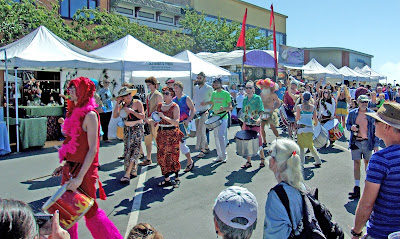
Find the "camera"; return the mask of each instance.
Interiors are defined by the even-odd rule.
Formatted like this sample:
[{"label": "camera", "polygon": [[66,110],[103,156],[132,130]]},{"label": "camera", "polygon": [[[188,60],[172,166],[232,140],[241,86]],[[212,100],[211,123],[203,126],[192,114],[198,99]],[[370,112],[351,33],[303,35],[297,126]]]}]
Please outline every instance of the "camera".
[{"label": "camera", "polygon": [[53,214],[38,213],[34,215],[37,223],[39,227],[39,231],[40,235],[50,235],[52,232],[52,224]]}]

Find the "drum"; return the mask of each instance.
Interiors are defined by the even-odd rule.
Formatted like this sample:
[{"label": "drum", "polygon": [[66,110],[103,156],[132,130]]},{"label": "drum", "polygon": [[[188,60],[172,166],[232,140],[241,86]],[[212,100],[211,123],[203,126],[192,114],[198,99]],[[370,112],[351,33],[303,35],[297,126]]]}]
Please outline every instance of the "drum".
[{"label": "drum", "polygon": [[179,123],[179,128],[180,130],[184,135],[183,139],[187,139],[189,137],[187,127],[183,124],[185,123]]},{"label": "drum", "polygon": [[244,157],[253,156],[257,155],[260,149],[259,144],[259,136],[258,132],[251,130],[244,130],[237,132],[235,136],[236,146],[236,151],[237,155]]},{"label": "drum", "polygon": [[217,127],[221,125],[222,123],[222,117],[221,117],[217,115],[216,115],[206,120],[205,125],[205,126],[208,130],[212,130]]},{"label": "drum", "polygon": [[329,139],[330,141],[334,141],[340,139],[344,134],[344,130],[342,126],[336,118],[325,123],[323,126],[329,133]]},{"label": "drum", "polygon": [[123,109],[121,109],[119,114],[122,119],[123,117],[123,119],[128,117],[128,113]]},{"label": "drum", "polygon": [[287,115],[285,107],[282,105],[279,110],[280,117],[282,122],[283,122],[284,125],[289,126],[290,123],[288,118]]},{"label": "drum", "polygon": [[65,184],[43,205],[42,210],[47,213],[53,214],[57,210],[59,210],[60,220],[60,225],[65,229],[69,229],[85,215],[94,204],[94,199],[88,196],[82,191],[79,189],[74,192],[66,190],[68,184]]},{"label": "drum", "polygon": [[318,126],[314,126],[313,137],[313,143],[315,148],[318,149],[323,147],[326,145],[327,145],[329,138],[328,132],[324,127],[323,128],[319,122],[317,125]]},{"label": "drum", "polygon": [[116,136],[117,138],[122,140],[124,137],[124,123],[123,121],[119,121],[117,124],[117,132]]},{"label": "drum", "polygon": [[202,110],[204,111],[200,111],[195,114],[192,120],[196,120],[201,118],[203,114],[207,112],[209,110]]},{"label": "drum", "polygon": [[151,118],[152,118],[154,122],[159,123],[161,120],[160,116],[159,116],[157,111],[155,111],[151,114]]}]

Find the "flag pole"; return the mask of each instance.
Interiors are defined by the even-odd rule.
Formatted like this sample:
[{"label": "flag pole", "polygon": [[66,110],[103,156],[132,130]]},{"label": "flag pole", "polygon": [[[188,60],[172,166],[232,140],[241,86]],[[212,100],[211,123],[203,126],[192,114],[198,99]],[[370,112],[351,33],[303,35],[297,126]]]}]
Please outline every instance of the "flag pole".
[{"label": "flag pole", "polygon": [[242,83],[244,83],[244,63],[246,60],[246,46],[245,37],[246,25],[247,13],[247,9],[246,7],[245,13],[243,19],[242,27],[240,35],[238,40],[237,43],[236,47],[243,47],[243,55],[242,60],[241,73]]}]

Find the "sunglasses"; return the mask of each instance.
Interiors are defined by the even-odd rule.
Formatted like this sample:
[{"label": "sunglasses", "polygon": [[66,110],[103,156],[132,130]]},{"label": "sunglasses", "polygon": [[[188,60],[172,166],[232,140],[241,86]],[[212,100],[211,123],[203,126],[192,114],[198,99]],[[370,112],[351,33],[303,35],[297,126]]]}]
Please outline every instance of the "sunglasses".
[{"label": "sunglasses", "polygon": [[253,89],[253,87],[245,87],[245,89]]},{"label": "sunglasses", "polygon": [[324,92],[324,94],[329,94],[329,92]]},{"label": "sunglasses", "polygon": [[165,91],[162,92],[163,95],[168,95],[166,96],[170,95],[170,92],[166,91]]}]

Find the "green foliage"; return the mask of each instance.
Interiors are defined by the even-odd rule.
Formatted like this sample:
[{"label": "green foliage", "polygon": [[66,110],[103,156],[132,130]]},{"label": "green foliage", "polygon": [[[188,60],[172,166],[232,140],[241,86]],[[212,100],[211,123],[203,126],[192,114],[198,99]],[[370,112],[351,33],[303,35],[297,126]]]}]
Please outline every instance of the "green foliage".
[{"label": "green foliage", "polygon": [[0,0],[0,23],[0,35],[2,36],[0,40],[0,45],[6,45],[28,34],[33,30],[42,25],[46,26],[52,32],[64,39],[80,39],[77,35],[72,32],[71,28],[67,25],[65,23],[58,13],[58,5],[53,4],[52,6],[35,5],[33,1],[29,0],[25,0],[21,3],[16,3],[11,0]]},{"label": "green foliage", "polygon": [[[108,13],[99,9],[82,9],[77,11],[72,20],[67,24],[63,18],[59,15],[59,7],[58,2],[49,6],[45,6],[41,3],[37,4],[35,0],[24,0],[20,3],[16,3],[11,0],[0,0],[0,37],[0,47],[13,42],[26,35],[41,25],[43,25],[58,36],[65,40],[75,40],[86,43],[86,50],[91,50],[95,46],[106,45],[123,37],[129,34],[148,45],[162,52],[170,55],[174,55],[184,50],[190,50],[194,52],[206,51],[208,52],[231,51],[236,49],[236,43],[241,31],[241,24],[237,22],[229,22],[224,19],[219,18],[213,21],[207,21],[204,14],[199,14],[193,10],[186,9],[186,15],[180,22],[182,29],[171,31],[164,31],[156,30],[132,21],[128,18],[116,13]],[[267,49],[270,39],[260,34],[258,28],[248,28],[246,32],[246,37],[247,49]],[[184,34],[189,31],[191,34]]]},{"label": "green foliage", "polygon": [[[235,21],[229,22],[225,19],[218,18],[214,20],[207,20],[205,13],[199,14],[194,10],[187,7],[185,17],[179,21],[184,30],[190,31],[190,35],[194,39],[195,43],[193,50],[195,53],[203,51],[206,52],[217,52],[224,51],[228,52],[236,49],[236,44],[241,31],[241,23]],[[267,37],[260,33],[258,28],[246,28],[246,49],[256,49],[267,50],[272,37]]]}]

